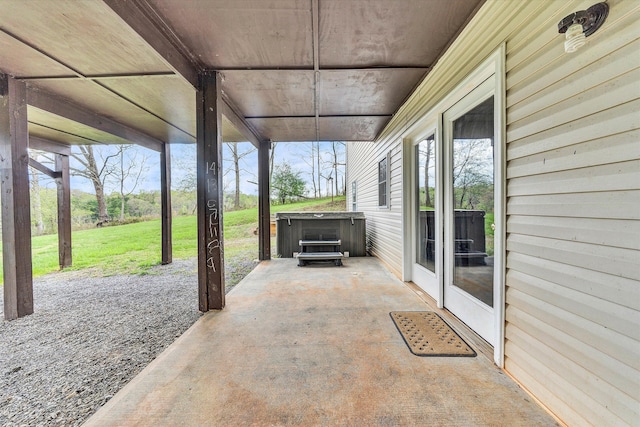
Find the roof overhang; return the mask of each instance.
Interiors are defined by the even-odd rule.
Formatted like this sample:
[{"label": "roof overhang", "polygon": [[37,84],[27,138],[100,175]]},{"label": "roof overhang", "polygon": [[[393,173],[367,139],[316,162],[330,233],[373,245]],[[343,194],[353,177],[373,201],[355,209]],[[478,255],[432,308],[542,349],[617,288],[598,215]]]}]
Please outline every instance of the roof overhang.
[{"label": "roof overhang", "polygon": [[3,0],[0,4],[0,71],[29,82],[29,133],[35,137],[64,144],[133,142],[156,150],[163,143],[195,143],[196,128],[196,90],[201,70],[216,70],[222,74],[224,107],[223,137],[224,141],[303,141],[330,140],[351,141],[374,140],[479,7],[483,0],[233,0],[127,0],[55,0]]}]

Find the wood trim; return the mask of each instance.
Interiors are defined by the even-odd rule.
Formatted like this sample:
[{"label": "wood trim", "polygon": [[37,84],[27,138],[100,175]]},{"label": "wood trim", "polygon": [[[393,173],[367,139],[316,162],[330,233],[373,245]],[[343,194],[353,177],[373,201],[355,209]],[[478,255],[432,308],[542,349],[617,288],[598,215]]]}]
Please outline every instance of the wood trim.
[{"label": "wood trim", "polygon": [[29,105],[39,109],[68,119],[119,137],[131,142],[156,151],[161,151],[164,142],[135,129],[129,127],[107,117],[88,111],[73,104],[61,98],[56,97],[45,92],[31,89],[27,93],[27,101]]}]

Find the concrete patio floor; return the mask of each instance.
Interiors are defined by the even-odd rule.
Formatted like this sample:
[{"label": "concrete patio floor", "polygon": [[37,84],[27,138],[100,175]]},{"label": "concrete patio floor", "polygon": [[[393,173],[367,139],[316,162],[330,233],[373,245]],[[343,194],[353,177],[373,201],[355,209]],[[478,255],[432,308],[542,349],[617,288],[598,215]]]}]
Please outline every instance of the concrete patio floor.
[{"label": "concrete patio floor", "polygon": [[297,267],[294,259],[277,259],[262,263],[227,295],[227,306],[222,312],[208,312],[84,424],[90,426],[214,426],[542,426],[557,425],[553,418],[476,348],[479,356],[450,358],[418,357],[410,352],[389,316],[390,311],[433,310],[414,290],[394,277],[374,258],[347,258],[342,268],[330,264]]}]

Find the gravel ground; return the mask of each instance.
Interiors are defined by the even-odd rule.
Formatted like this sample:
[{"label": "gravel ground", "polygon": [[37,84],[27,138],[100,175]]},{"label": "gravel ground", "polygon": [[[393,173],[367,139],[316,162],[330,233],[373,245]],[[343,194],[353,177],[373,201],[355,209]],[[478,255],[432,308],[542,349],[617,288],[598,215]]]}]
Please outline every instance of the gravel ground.
[{"label": "gravel ground", "polygon": [[[20,319],[0,322],[0,426],[80,425],[200,317],[197,307],[197,279],[196,260],[175,260],[171,265],[153,267],[147,275],[133,276],[91,277],[88,271],[54,273],[34,280],[34,314]],[[247,259],[226,264],[227,292],[256,265],[256,261]],[[0,309],[4,300],[0,291]]]}]

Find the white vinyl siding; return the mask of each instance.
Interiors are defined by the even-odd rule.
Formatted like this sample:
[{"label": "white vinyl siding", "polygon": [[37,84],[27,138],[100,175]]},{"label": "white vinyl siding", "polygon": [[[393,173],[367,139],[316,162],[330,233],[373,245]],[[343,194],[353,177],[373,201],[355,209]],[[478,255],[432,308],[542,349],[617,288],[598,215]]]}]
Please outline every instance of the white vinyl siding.
[{"label": "white vinyl siding", "polygon": [[[529,24],[529,35],[518,31],[507,42],[507,233],[507,270],[505,368],[563,420],[571,425],[635,425],[640,417],[640,327],[640,132],[640,54],[640,4],[632,1],[612,1],[606,23],[576,54],[565,54],[548,24],[562,18],[564,12],[540,17]],[[591,4],[576,2],[570,6],[578,10]]]},{"label": "white vinyl siding", "polygon": [[[568,425],[637,425],[640,415],[640,175],[640,2],[633,0],[611,0],[609,15],[602,28],[586,40],[586,45],[573,55],[563,52],[564,37],[557,32],[557,22],[570,13],[590,7],[594,1],[487,1],[407,102],[397,112],[376,143],[358,146],[348,157],[349,173],[358,175],[360,198],[377,183],[375,175],[366,175],[368,161],[375,168],[382,154],[391,149],[396,169],[402,166],[399,142],[472,71],[504,42],[506,46],[506,252],[505,370]],[[374,228],[370,235],[377,254],[395,271],[401,270],[401,228],[402,174],[394,172],[391,179],[391,212],[364,209]]]},{"label": "white vinyl siding", "polygon": [[[372,254],[381,259],[396,276],[401,277],[402,253],[402,241],[401,237],[402,223],[402,152],[399,143],[382,146],[371,142],[349,142],[347,146],[347,165],[361,165],[357,168],[348,167],[348,180],[358,182],[357,206],[359,212],[364,212],[366,217],[367,243]],[[384,208],[379,206],[378,179],[378,164],[383,158],[387,158],[387,204]]]}]

